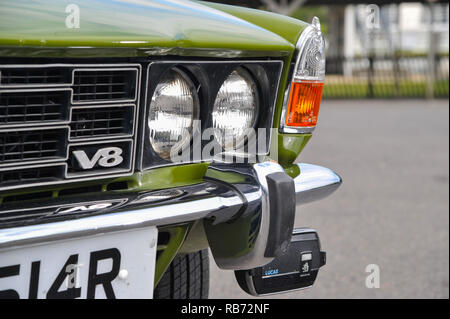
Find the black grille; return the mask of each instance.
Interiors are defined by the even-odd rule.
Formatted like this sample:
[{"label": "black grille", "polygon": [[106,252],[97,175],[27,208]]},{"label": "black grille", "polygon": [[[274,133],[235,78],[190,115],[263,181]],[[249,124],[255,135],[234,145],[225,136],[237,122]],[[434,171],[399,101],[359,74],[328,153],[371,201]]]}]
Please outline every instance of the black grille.
[{"label": "black grille", "polygon": [[0,86],[35,85],[52,85],[69,84],[71,81],[71,74],[67,68],[57,67],[42,67],[30,68],[18,67],[10,68],[0,67]]},{"label": "black grille", "polygon": [[[9,197],[20,202],[17,189],[43,184],[47,185],[123,176],[129,174],[133,171],[135,135],[139,79],[141,67],[139,64],[71,64],[65,62],[50,64],[0,64],[0,203]],[[105,160],[113,161],[115,157],[114,165],[105,164]],[[76,158],[71,152],[78,150]]]},{"label": "black grille", "polygon": [[40,160],[63,159],[66,157],[67,143],[66,145],[67,135],[67,129],[64,128],[60,129],[21,130],[13,130],[4,132],[0,132],[0,165],[10,162],[14,162],[28,160]]},{"label": "black grille", "polygon": [[68,111],[70,96],[70,90],[61,91],[49,91],[27,92],[16,91],[0,92],[0,125],[15,124],[41,123],[48,122],[64,121],[68,120]]},{"label": "black grille", "polygon": [[132,135],[133,129],[133,125],[134,105],[127,105],[129,106],[103,107],[96,107],[76,108],[72,109],[71,130],[70,136],[72,139],[94,137],[120,136],[127,135]]},{"label": "black grille", "polygon": [[[138,88],[141,66],[137,64],[89,64],[83,63],[71,64],[66,62],[49,64],[42,63],[30,64],[25,63],[0,64],[0,203],[7,198],[16,198],[19,189],[35,185],[47,185],[124,176],[133,172],[136,119],[138,112]],[[105,165],[105,160],[113,161],[113,165],[109,162]],[[71,152],[78,151],[76,158]]]},{"label": "black grille", "polygon": [[6,170],[4,169],[0,171],[0,183],[4,186],[14,185],[18,183],[25,184],[42,183],[56,181],[63,177],[65,167],[62,165],[57,166],[39,167],[16,169],[10,169]]},{"label": "black grille", "polygon": [[84,102],[97,102],[115,100],[134,100],[136,97],[136,70],[101,70],[97,71],[83,70],[76,70],[74,75],[73,100],[75,103]]}]

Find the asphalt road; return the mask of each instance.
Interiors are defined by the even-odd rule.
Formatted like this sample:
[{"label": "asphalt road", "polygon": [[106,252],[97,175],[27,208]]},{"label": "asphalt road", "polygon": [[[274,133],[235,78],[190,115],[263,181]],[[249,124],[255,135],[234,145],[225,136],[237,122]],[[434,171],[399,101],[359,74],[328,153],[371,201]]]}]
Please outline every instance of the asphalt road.
[{"label": "asphalt road", "polygon": [[[431,102],[422,100],[382,100],[378,101],[323,101],[318,126],[311,141],[300,156],[298,161],[326,166],[338,172],[343,178],[344,182],[340,189],[327,199],[303,206],[296,216],[296,227],[310,226],[318,230],[323,248],[327,251],[327,264],[320,272],[313,288],[275,296],[282,298],[449,298],[449,100]],[[249,298],[247,294],[240,289],[235,281],[233,272],[218,269],[211,257],[211,275],[210,298]],[[365,284],[367,274],[365,270],[368,264],[378,264],[380,271],[380,288],[367,288]]]}]

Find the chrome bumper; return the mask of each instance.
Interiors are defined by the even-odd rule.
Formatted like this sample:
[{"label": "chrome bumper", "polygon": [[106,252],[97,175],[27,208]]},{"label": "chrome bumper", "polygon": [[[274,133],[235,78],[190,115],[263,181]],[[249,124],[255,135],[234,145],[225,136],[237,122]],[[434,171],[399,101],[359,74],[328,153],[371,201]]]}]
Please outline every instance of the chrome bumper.
[{"label": "chrome bumper", "polygon": [[[88,236],[96,234],[147,227],[182,223],[202,219],[208,220],[213,225],[222,223],[232,225],[231,221],[238,219],[253,210],[261,212],[260,225],[256,240],[251,251],[242,256],[217,263],[224,268],[235,269],[247,269],[261,265],[271,261],[272,257],[265,257],[263,251],[267,245],[269,224],[271,216],[268,190],[266,178],[270,173],[285,172],[279,164],[272,162],[267,162],[253,165],[250,170],[243,172],[231,172],[243,178],[241,182],[230,184],[210,178],[206,178],[204,183],[173,190],[160,191],[137,194],[127,198],[117,198],[105,200],[115,201],[124,200],[121,204],[109,211],[107,207],[94,212],[95,216],[27,226],[0,229],[0,250],[72,238]],[[297,206],[317,200],[329,195],[341,185],[341,178],[330,170],[319,166],[308,164],[297,164],[301,173],[294,179],[295,191],[295,201]],[[103,199],[92,203],[106,201]],[[230,173],[229,169],[225,174]]]},{"label": "chrome bumper", "polygon": [[316,201],[326,197],[333,193],[340,185],[342,181],[341,177],[330,169],[316,165],[300,163],[302,164],[295,164],[299,167],[301,174],[294,178],[297,205],[300,205]]}]

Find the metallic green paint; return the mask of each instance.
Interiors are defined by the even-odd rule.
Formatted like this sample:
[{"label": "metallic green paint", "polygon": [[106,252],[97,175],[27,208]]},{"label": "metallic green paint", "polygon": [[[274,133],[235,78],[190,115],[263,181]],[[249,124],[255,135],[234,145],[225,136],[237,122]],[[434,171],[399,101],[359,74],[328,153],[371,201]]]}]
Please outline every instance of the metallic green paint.
[{"label": "metallic green paint", "polygon": [[80,10],[80,28],[66,28],[66,19],[69,14],[65,12],[66,6],[74,1],[38,0],[32,1],[16,0],[3,2],[0,12],[0,46],[51,48],[99,48],[103,47],[116,48],[137,48],[148,52],[152,55],[164,55],[182,49],[216,49],[242,51],[270,51],[285,55],[293,51],[293,45],[278,35],[234,16],[196,2],[175,0],[170,1],[158,0],[118,0],[114,1],[96,0],[76,0]]},{"label": "metallic green paint", "polygon": [[276,160],[285,168],[294,163],[294,162],[309,141],[312,135],[310,134],[282,134],[277,132],[275,136],[272,137],[273,140],[277,138],[278,144],[278,158],[273,160]]},{"label": "metallic green paint", "polygon": [[168,244],[163,247],[158,247],[158,251],[162,251],[161,252],[157,259],[155,267],[154,288],[156,286],[175,256],[176,256],[192,226],[193,222],[189,224],[169,227],[163,227],[158,229],[159,233],[165,231],[170,233],[170,238]]},{"label": "metallic green paint", "polygon": [[295,46],[300,35],[308,25],[308,23],[284,15],[276,14],[271,12],[230,5],[206,2],[204,1],[198,1],[198,3],[217,9],[270,31],[278,35],[288,41]]},{"label": "metallic green paint", "polygon": [[224,172],[217,170],[208,170],[205,176],[219,180],[231,184],[245,183],[245,177],[241,174],[236,173],[232,172]]},{"label": "metallic green paint", "polygon": [[[4,192],[0,194],[0,204],[4,197],[35,193],[36,192],[52,192],[52,198],[58,197],[58,192],[65,189],[72,188],[87,187],[91,185],[102,185],[102,191],[107,191],[107,185],[109,184],[123,181],[128,183],[128,191],[147,191],[178,187],[196,184],[203,182],[203,178],[208,168],[209,163],[197,163],[193,164],[189,164],[156,168],[140,173],[136,173],[128,177],[122,177],[111,180],[103,181],[90,181],[86,182],[39,187],[38,189],[34,188],[10,191]],[[49,198],[43,198],[44,201]]]},{"label": "metallic green paint", "polygon": [[285,172],[290,176],[290,177],[295,178],[301,173],[300,171],[300,167],[298,165],[292,164],[284,167]]},{"label": "metallic green paint", "polygon": [[195,184],[203,182],[202,178],[203,178],[208,168],[209,163],[194,163],[196,164],[177,165],[151,169],[141,174],[133,174],[132,185],[129,185],[131,191],[146,190],[151,190],[173,188]]}]

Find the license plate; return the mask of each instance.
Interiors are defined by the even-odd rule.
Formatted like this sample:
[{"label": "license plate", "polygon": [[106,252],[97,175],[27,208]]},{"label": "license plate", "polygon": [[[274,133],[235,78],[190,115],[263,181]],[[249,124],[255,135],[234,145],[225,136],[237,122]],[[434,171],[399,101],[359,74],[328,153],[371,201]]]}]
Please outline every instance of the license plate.
[{"label": "license plate", "polygon": [[157,235],[156,226],[137,230],[110,233],[82,238],[60,241],[16,249],[0,251],[0,298],[146,298],[152,298],[156,257]]}]

